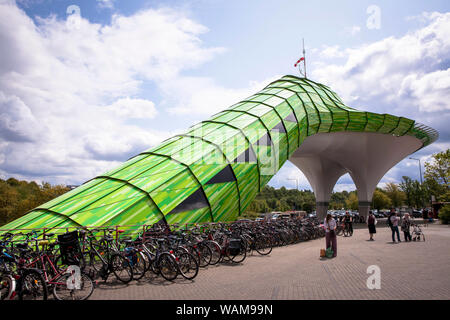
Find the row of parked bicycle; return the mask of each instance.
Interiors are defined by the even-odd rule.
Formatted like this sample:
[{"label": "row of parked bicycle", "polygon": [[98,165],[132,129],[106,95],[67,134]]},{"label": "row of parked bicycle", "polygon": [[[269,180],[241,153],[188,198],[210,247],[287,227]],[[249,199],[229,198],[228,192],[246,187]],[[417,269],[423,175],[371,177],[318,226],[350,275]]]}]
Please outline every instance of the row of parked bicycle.
[{"label": "row of parked bicycle", "polygon": [[26,233],[6,233],[2,235],[0,243],[0,289],[1,299],[47,299],[51,291],[57,300],[84,300],[90,297],[95,287],[95,280],[100,279],[106,281],[111,274],[119,281],[123,283],[141,279],[149,273],[151,277],[160,277],[172,282],[178,277],[191,280],[197,276],[200,268],[221,263],[241,263],[254,251],[261,255],[269,255],[274,247],[287,245],[324,236],[324,230],[319,224],[316,218],[277,220],[275,221],[238,221],[230,224],[220,223],[211,223],[185,228],[176,225],[168,226],[158,224],[145,228],[135,237],[126,236],[126,231],[115,228],[83,228],[60,235],[48,233],[39,236],[37,231]]}]

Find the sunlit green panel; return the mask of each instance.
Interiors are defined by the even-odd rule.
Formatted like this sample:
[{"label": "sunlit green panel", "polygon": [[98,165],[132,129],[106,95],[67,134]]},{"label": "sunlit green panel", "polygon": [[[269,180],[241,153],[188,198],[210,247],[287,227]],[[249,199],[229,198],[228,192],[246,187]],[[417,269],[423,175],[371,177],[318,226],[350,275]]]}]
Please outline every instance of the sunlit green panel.
[{"label": "sunlit green panel", "polygon": [[364,112],[354,112],[349,114],[350,118],[350,121],[347,127],[347,131],[365,132],[364,131],[367,121],[366,113]]},{"label": "sunlit green panel", "polygon": [[400,121],[398,126],[392,133],[392,134],[400,136],[404,135],[410,129],[414,122],[415,121],[405,118],[400,118]]},{"label": "sunlit green panel", "polygon": [[275,107],[275,109],[277,112],[283,119],[290,115],[293,111],[292,109],[287,102],[283,101],[285,102],[283,102]]},{"label": "sunlit green panel", "polygon": [[[248,206],[253,199],[254,195],[258,192],[258,169],[255,163],[251,164],[247,163],[234,163],[231,165],[236,177],[238,184],[240,194],[241,206],[241,212],[243,212],[242,208]],[[251,181],[253,183],[248,183]]]},{"label": "sunlit green panel", "polygon": [[55,205],[64,201],[65,200],[75,196],[87,190],[104,181],[106,181],[104,179],[96,178],[86,183],[85,183],[78,187],[54,199],[39,206],[38,208],[49,208]]},{"label": "sunlit green panel", "polygon": [[117,192],[120,192],[119,189],[125,190],[124,183],[115,181],[108,181],[102,184],[104,186],[100,191],[80,197],[76,197],[68,199],[52,207],[51,206],[51,210],[68,215],[79,210],[81,210],[94,202],[107,197]]},{"label": "sunlit green panel", "polygon": [[196,161],[202,157],[202,155],[207,154],[214,151],[217,147],[210,143],[204,141],[200,139],[197,139],[196,142],[188,147],[181,150],[173,154],[172,157],[175,160],[188,165]]},{"label": "sunlit green panel", "polygon": [[242,135],[239,129],[226,125],[220,130],[220,134],[217,134],[217,132],[213,132],[205,136],[204,135],[204,139],[217,145],[218,145],[233,137],[234,136],[238,135]]},{"label": "sunlit green panel", "polygon": [[[12,229],[27,228],[31,228],[27,225],[32,225],[32,221],[39,218],[39,217],[43,215],[43,211],[37,211],[35,210],[19,218],[12,221],[7,224],[2,226],[1,229]],[[4,233],[6,232],[0,232],[0,234]]]},{"label": "sunlit green panel", "polygon": [[294,95],[287,99],[287,100],[289,103],[294,109],[295,115],[299,122],[301,118],[305,116],[305,109],[304,109],[302,101],[299,99],[297,95]]},{"label": "sunlit green panel", "polygon": [[146,154],[144,154],[133,157],[119,166],[104,173],[101,175],[107,176],[111,175],[123,169],[133,165],[134,164],[150,156]]},{"label": "sunlit green panel", "polygon": [[147,198],[143,198],[137,202],[128,210],[122,212],[117,215],[111,219],[107,224],[113,226],[116,225],[128,226],[135,225],[151,225],[160,221],[163,217],[156,206]]},{"label": "sunlit green panel", "polygon": [[152,198],[163,213],[167,214],[179,204],[193,193],[198,190],[199,186],[195,188],[173,189],[169,190],[165,190],[158,192],[151,192],[150,194]]},{"label": "sunlit green panel", "polygon": [[241,114],[239,117],[227,122],[230,124],[241,129],[258,120],[258,117],[247,114]]},{"label": "sunlit green panel", "polygon": [[82,225],[89,226],[100,226],[104,224],[122,212],[130,210],[131,206],[136,203],[142,199],[142,197],[135,197],[112,203],[96,207],[92,207],[82,211],[76,213],[71,216],[71,219]]},{"label": "sunlit green panel", "polygon": [[164,183],[150,193],[151,194],[156,192],[173,190],[184,189],[198,188],[199,186],[195,176],[194,177],[187,167],[185,170],[181,171],[175,176],[169,179]]},{"label": "sunlit green panel", "polygon": [[267,100],[271,97],[271,95],[259,94],[260,95],[255,95],[251,97],[248,99],[246,100],[249,100],[257,102],[263,102]]},{"label": "sunlit green panel", "polygon": [[173,170],[166,171],[159,173],[155,173],[149,176],[140,177],[130,180],[130,183],[143,190],[147,192],[151,192],[163,184],[168,180],[176,176],[181,172],[187,170],[182,166],[181,166]]},{"label": "sunlit green panel", "polygon": [[182,224],[202,223],[211,222],[211,215],[209,207],[208,208],[204,208],[172,214],[166,215],[166,219],[169,224],[177,224],[184,225]]},{"label": "sunlit green panel", "polygon": [[236,135],[230,139],[220,145],[221,149],[226,156],[229,161],[232,161],[246,150],[247,150],[249,146],[247,142],[244,137],[245,136],[240,135]]},{"label": "sunlit green panel", "polygon": [[267,113],[272,111],[273,110],[271,107],[264,105],[259,105],[261,104],[257,105],[256,105],[252,108],[248,110],[248,112],[256,116],[260,117]]},{"label": "sunlit green panel", "polygon": [[68,215],[73,219],[74,213],[76,212],[89,210],[93,208],[102,207],[121,202],[131,198],[142,197],[142,191],[127,185],[123,185],[123,186],[116,190],[104,196],[93,201],[81,202],[71,206],[64,205],[60,207],[55,206],[52,210],[59,212],[63,214]]},{"label": "sunlit green panel", "polygon": [[164,147],[160,148],[156,148],[154,152],[160,154],[169,155],[169,156],[175,153],[180,150],[185,148],[189,146],[195,142],[195,139],[190,137],[180,137],[180,139]]},{"label": "sunlit green panel", "polygon": [[240,116],[240,114],[239,112],[229,111],[224,111],[226,112],[222,112],[212,118],[213,120],[223,122],[227,122]]},{"label": "sunlit green panel", "polygon": [[308,135],[308,126],[307,119],[306,117],[301,119],[299,123],[300,133],[300,145],[301,145]]},{"label": "sunlit green panel", "polygon": [[224,221],[235,220],[239,213],[239,203],[233,199],[238,199],[238,195],[236,185],[233,181],[228,183],[222,183],[210,185],[205,186],[205,192],[211,204],[214,221]]},{"label": "sunlit green panel", "polygon": [[261,120],[269,130],[276,126],[281,120],[278,116],[276,112],[273,110],[270,112],[265,114],[264,116],[260,117]]},{"label": "sunlit green panel", "polygon": [[378,128],[379,129],[383,126],[384,122],[384,116],[379,114],[367,112],[368,121],[367,125],[365,129],[366,132],[378,132]]},{"label": "sunlit green panel", "polygon": [[339,111],[341,112],[333,112],[332,117],[333,117],[333,121],[332,126],[330,129],[330,132],[334,132],[345,131],[346,127],[347,127],[348,123],[349,116],[347,112],[343,111]]},{"label": "sunlit green panel", "polygon": [[127,180],[139,175],[142,173],[166,160],[166,158],[154,155],[152,155],[136,163],[132,166],[123,169],[109,176],[119,179]]},{"label": "sunlit green panel", "polygon": [[207,165],[224,165],[228,163],[227,158],[227,156],[229,161],[233,160],[235,158],[229,159],[234,155],[225,153],[222,147],[219,146],[219,148],[214,150],[211,152],[202,156],[203,157],[190,165],[200,165],[202,164]]},{"label": "sunlit green panel", "polygon": [[319,128],[320,122],[320,120],[316,112],[308,112],[308,120],[309,126],[308,135],[311,135],[317,133]]},{"label": "sunlit green panel", "polygon": [[267,134],[267,130],[266,129],[263,125],[261,121],[257,121],[248,126],[243,129],[245,136],[249,139],[250,143],[254,143],[257,141],[266,134]]},{"label": "sunlit green panel", "polygon": [[326,113],[322,112],[320,113],[321,121],[320,126],[318,132],[329,132],[333,123],[332,116],[333,115],[329,112]]},{"label": "sunlit green panel", "polygon": [[298,147],[298,131],[296,130],[292,130],[294,131],[290,131],[288,135],[289,139],[289,153],[288,158],[295,152]]},{"label": "sunlit green panel", "polygon": [[179,170],[177,169],[183,168],[183,165],[172,160],[168,158],[166,158],[166,159],[157,165],[148,169],[132,179],[129,181],[132,181],[140,178],[152,176],[156,174],[162,174],[162,173],[174,170]]},{"label": "sunlit green panel", "polygon": [[282,91],[282,89],[274,88],[267,88],[269,89],[265,89],[261,91],[261,92],[269,94],[277,94]]},{"label": "sunlit green panel", "polygon": [[199,126],[195,126],[197,127],[190,129],[187,134],[200,137],[206,136],[208,134],[215,131],[215,130],[219,130],[225,126],[223,124],[211,123],[203,123]]},{"label": "sunlit green panel", "polygon": [[384,124],[379,130],[378,128],[378,132],[383,133],[388,133],[390,132],[397,127],[398,121],[399,120],[397,117],[386,114],[385,115]]},{"label": "sunlit green panel", "polygon": [[285,102],[285,100],[281,98],[274,96],[271,97],[265,101],[264,102],[264,103],[273,107],[275,107],[284,102]]},{"label": "sunlit green panel", "polygon": [[[283,121],[285,127],[288,135],[289,137],[289,141],[291,141],[291,135],[295,133],[297,136],[298,134],[298,124],[294,122],[288,121]],[[297,142],[298,144],[298,141]]]},{"label": "sunlit green panel", "polygon": [[205,184],[206,183],[224,168],[227,165],[208,165],[194,164],[190,166],[190,167],[193,172],[201,184]]}]

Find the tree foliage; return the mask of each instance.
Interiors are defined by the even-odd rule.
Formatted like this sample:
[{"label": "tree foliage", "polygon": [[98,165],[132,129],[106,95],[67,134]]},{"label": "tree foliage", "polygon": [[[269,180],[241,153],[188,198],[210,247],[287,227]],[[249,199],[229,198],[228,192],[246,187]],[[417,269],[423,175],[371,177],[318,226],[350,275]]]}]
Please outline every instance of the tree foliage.
[{"label": "tree foliage", "polygon": [[14,178],[10,178],[6,180],[0,179],[0,225],[3,225],[22,216],[27,212],[36,207],[70,190],[68,187],[57,185],[53,186],[47,182],[39,185],[35,182],[20,181]]},{"label": "tree foliage", "polygon": [[431,162],[425,162],[425,175],[424,173],[425,180],[424,184],[426,188],[427,196],[430,197],[433,195],[436,199],[436,201],[450,201],[450,189],[449,185],[450,179],[450,149],[448,149],[439,153],[433,154]]}]

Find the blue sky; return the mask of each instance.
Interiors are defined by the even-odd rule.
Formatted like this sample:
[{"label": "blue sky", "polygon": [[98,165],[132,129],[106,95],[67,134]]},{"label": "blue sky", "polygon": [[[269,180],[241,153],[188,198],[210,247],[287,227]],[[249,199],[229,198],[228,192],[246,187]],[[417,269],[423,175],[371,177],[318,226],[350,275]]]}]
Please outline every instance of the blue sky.
[{"label": "blue sky", "polygon": [[[425,161],[431,154],[449,148],[450,131],[447,127],[450,119],[450,38],[448,34],[450,17],[448,1],[124,1],[0,0],[0,51],[3,58],[0,64],[0,113],[4,116],[0,123],[0,178],[13,176],[25,179],[49,181],[55,183],[78,184],[115,166],[133,155],[186,128],[262,88],[270,81],[285,74],[298,74],[293,65],[300,56],[301,39],[305,37],[309,77],[332,87],[349,106],[365,110],[407,116],[438,129],[441,135],[440,141],[414,154]],[[297,178],[301,188],[309,188],[307,181],[298,169],[288,162],[269,183],[274,186],[294,187]],[[388,172],[381,182],[399,182],[403,174],[418,179],[417,162],[406,159]],[[335,190],[355,189],[347,174],[339,180]],[[367,23],[373,16],[373,5],[379,12],[379,28],[370,28]],[[67,9],[76,5],[81,19],[69,24],[75,16]]]}]

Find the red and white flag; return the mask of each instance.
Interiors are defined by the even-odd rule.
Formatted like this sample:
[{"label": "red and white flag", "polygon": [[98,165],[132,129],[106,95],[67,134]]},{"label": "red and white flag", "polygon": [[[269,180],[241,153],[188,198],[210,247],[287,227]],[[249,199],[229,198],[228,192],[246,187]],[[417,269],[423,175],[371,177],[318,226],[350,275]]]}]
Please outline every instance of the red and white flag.
[{"label": "red and white flag", "polygon": [[294,67],[298,67],[297,66],[300,62],[304,60],[304,57],[302,57],[295,63]]}]

